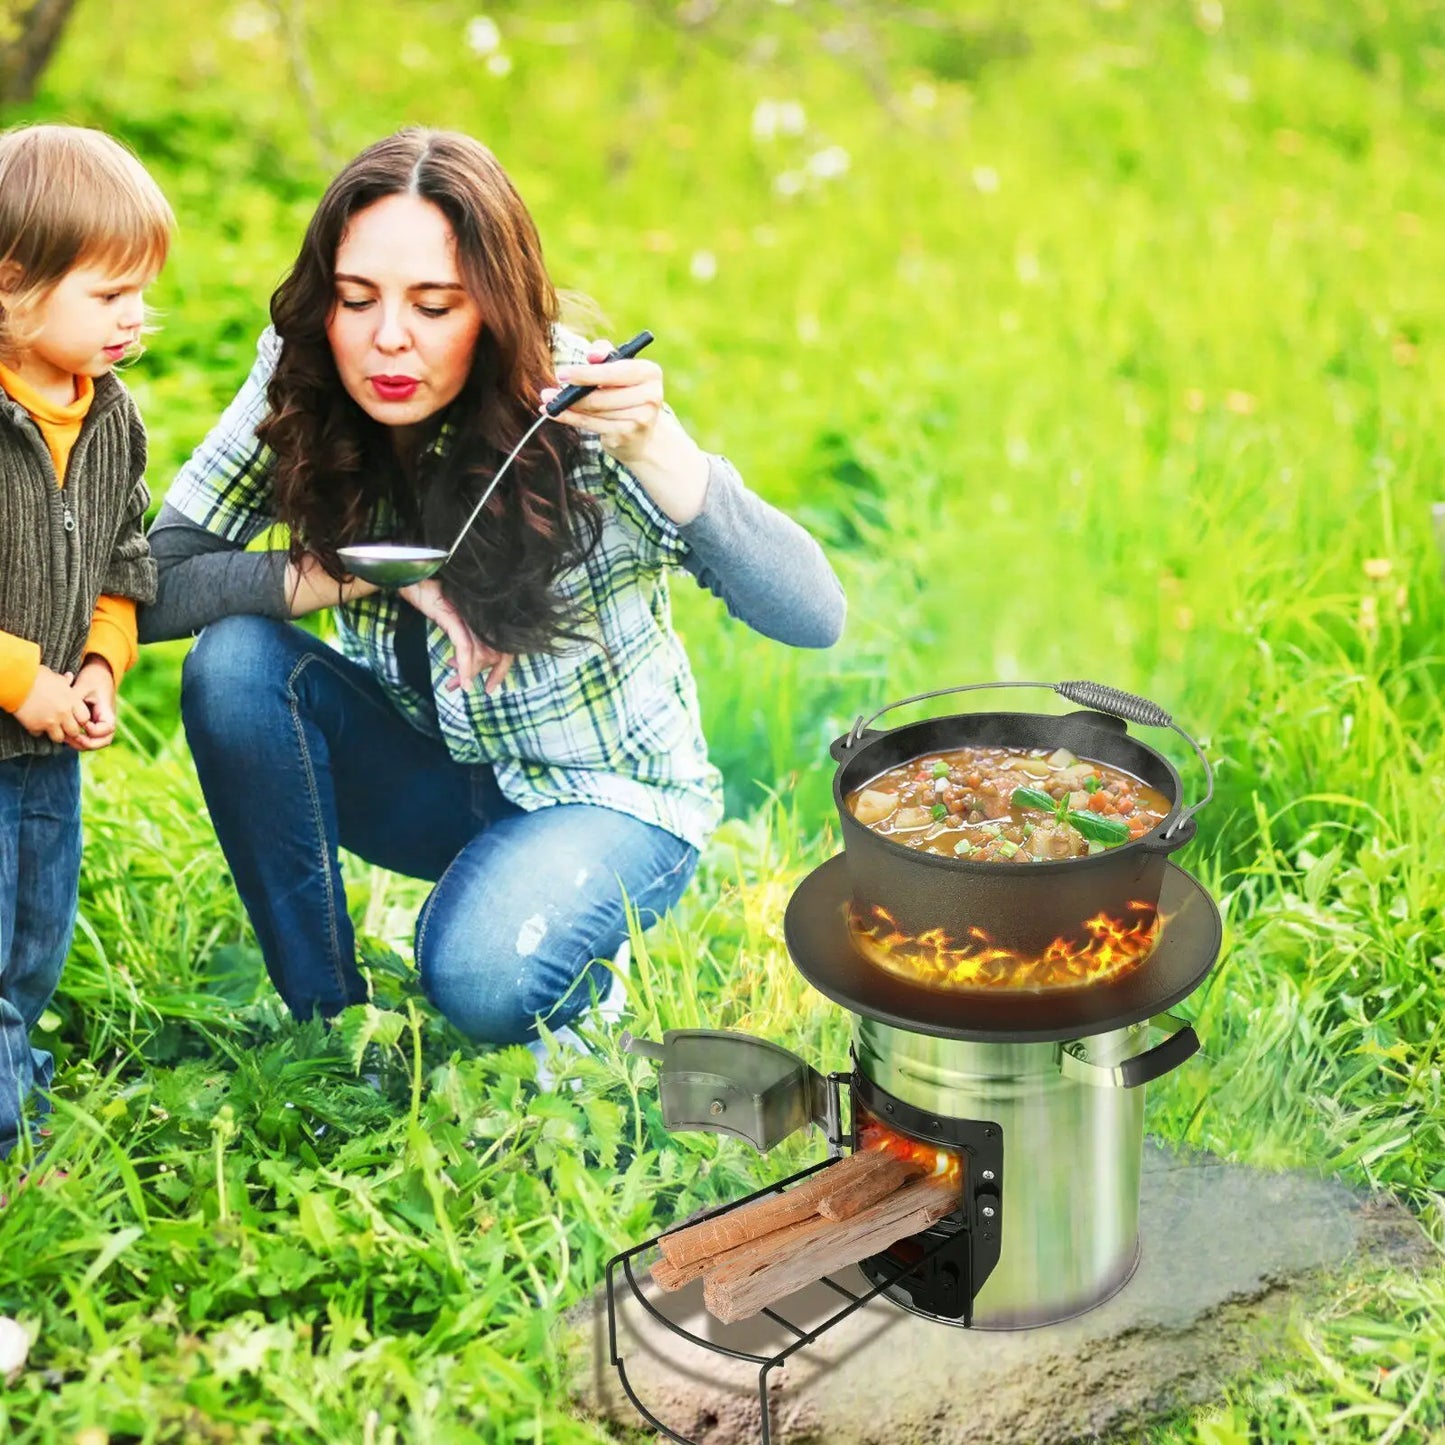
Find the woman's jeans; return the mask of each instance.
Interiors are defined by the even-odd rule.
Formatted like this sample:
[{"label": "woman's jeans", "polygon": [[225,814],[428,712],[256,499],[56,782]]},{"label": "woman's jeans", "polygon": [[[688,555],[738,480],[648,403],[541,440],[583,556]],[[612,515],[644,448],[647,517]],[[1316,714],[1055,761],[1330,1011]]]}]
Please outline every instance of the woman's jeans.
[{"label": "woman's jeans", "polygon": [[29,1035],[55,991],[69,947],[76,917],[81,846],[79,755],[69,750],[61,754],[0,760],[0,1159],[8,1155],[20,1138],[25,1100],[33,1091],[36,1112],[48,1112],[46,1094],[54,1072],[51,1054],[31,1045]]},{"label": "woman's jeans", "polygon": [[295,625],[255,616],[232,616],[206,627],[184,663],[182,709],[187,737],[218,838],[259,941],[270,977],[295,1016],[331,1015],[367,996],[357,968],[337,845],[389,870],[436,882],[416,922],[415,954],[425,994],[456,1027],[475,1040],[506,1044],[535,1038],[537,1018],[554,1030],[575,1019],[612,981],[606,965],[626,937],[629,905],[646,928],[677,901],[696,865],[696,849],[664,830],[610,809],[576,803],[527,812],[503,798],[489,766],[454,762],[441,740],[423,735],[398,714],[370,673]]}]

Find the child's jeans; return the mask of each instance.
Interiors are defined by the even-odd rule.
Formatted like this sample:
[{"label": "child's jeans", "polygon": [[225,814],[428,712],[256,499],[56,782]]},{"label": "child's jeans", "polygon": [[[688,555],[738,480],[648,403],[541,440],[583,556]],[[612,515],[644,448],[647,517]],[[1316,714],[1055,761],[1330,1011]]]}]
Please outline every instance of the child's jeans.
[{"label": "child's jeans", "polygon": [[49,1106],[44,1094],[51,1082],[54,1061],[48,1052],[31,1046],[29,1035],[54,993],[69,946],[76,916],[81,845],[79,755],[69,750],[62,754],[0,760],[0,1159],[8,1155],[20,1138],[25,1099],[36,1090],[35,1108],[43,1113]]}]

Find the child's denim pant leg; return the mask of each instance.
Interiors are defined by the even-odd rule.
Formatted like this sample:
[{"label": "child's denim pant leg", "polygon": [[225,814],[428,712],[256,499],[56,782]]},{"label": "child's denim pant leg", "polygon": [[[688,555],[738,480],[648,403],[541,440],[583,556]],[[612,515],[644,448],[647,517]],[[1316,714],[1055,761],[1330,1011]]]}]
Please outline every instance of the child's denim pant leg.
[{"label": "child's denim pant leg", "polygon": [[31,1045],[30,1033],[55,991],[69,947],[76,916],[81,845],[79,756],[69,750],[62,754],[0,760],[0,1159],[7,1155],[19,1141],[26,1098],[34,1092],[34,1107],[43,1113],[49,1106],[45,1094],[53,1075],[52,1055]]},{"label": "child's denim pant leg", "polygon": [[690,844],[648,823],[604,807],[568,803],[527,813],[503,797],[490,767],[454,762],[442,741],[410,726],[368,672],[295,625],[255,616],[235,616],[207,627],[187,658],[181,699],[186,731],[214,826],[277,989],[297,1016],[332,1015],[367,996],[359,971],[338,854],[342,848],[386,869],[437,882],[417,925],[416,956],[423,987],[448,1019],[476,1040],[503,1043],[535,1038],[537,1016],[559,1029],[606,993],[613,979],[606,966],[628,933],[628,908],[645,928],[673,907],[692,874],[698,855]]}]

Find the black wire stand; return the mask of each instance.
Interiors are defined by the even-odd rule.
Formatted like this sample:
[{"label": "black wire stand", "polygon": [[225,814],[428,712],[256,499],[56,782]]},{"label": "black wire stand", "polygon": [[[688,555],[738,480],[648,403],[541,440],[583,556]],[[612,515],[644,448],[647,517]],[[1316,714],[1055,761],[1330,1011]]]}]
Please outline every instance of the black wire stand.
[{"label": "black wire stand", "polygon": [[[772,1445],[768,1376],[789,1359],[951,1245],[952,1237],[945,1235],[930,1244],[920,1256],[905,1263],[869,1291],[860,1295],[825,1275],[818,1281],[848,1301],[841,1309],[808,1331],[771,1308],[764,1308],[760,1313],[796,1337],[788,1346],[769,1356],[737,1349],[701,1337],[666,1317],[643,1291],[632,1267],[635,1258],[658,1245],[660,1234],[613,1257],[607,1264],[606,1287],[610,1357],[628,1398],[650,1426],[678,1445],[700,1445],[657,1419],[635,1392],[617,1344],[616,1305],[619,1269],[632,1296],[650,1316],[671,1333],[707,1351],[759,1366],[758,1396],[761,1426],[761,1445]],[[833,1156],[743,1198],[704,1213],[693,1222],[716,1218],[768,1195],[780,1192],[839,1161]]]}]

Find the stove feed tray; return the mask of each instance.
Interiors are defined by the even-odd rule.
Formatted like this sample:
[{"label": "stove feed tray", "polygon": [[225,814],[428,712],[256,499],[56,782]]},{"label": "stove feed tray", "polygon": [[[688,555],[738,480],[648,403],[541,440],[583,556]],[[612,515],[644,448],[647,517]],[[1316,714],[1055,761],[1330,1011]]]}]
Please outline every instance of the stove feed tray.
[{"label": "stove feed tray", "polygon": [[1154,1018],[1187,996],[1203,982],[1219,955],[1223,929],[1217,906],[1203,885],[1173,863],[1167,864],[1158,910],[1165,923],[1158,942],[1146,958],[1123,976],[1095,984],[1048,992],[1013,990],[954,992],[913,984],[877,966],[858,950],[846,919],[853,892],[844,854],[837,855],[817,868],[797,887],[785,911],[785,942],[798,969],[816,989],[851,1012],[912,1032],[982,1042],[1049,1042],[1079,1039]]},{"label": "stove feed tray", "polygon": [[[629,1399],[651,1427],[679,1445],[704,1445],[671,1429],[637,1396],[618,1345],[618,1304],[624,1290],[652,1319],[676,1336],[704,1350],[759,1366],[758,1388],[760,1445],[773,1445],[769,1376],[792,1356],[818,1340],[823,1334],[927,1265],[937,1256],[955,1256],[962,1233],[929,1240],[919,1257],[891,1268],[873,1260],[881,1277],[872,1289],[860,1294],[825,1275],[816,1281],[846,1301],[837,1311],[808,1329],[790,1320],[772,1306],[758,1312],[784,1328],[793,1338],[790,1344],[768,1356],[728,1345],[724,1339],[700,1337],[663,1313],[646,1292],[633,1267],[638,1258],[656,1248],[660,1236],[655,1236],[611,1258],[606,1269],[606,1295],[610,1360]],[[717,1217],[792,1186],[839,1161],[831,1157],[749,1195],[698,1216],[698,1220]],[[966,1254],[961,1267],[967,1270]]]}]

